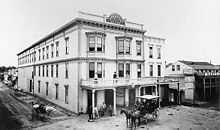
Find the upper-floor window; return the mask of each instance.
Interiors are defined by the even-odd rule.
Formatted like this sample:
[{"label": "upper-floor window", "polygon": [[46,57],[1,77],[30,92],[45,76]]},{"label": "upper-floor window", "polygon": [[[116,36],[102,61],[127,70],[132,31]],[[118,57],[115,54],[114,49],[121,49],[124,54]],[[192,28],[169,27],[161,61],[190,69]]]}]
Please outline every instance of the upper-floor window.
[{"label": "upper-floor window", "polygon": [[117,39],[118,47],[118,54],[131,54],[130,50],[131,50],[130,46],[131,42],[131,39],[129,38],[119,38]]},{"label": "upper-floor window", "polygon": [[56,76],[58,79],[58,64],[56,64]]},{"label": "upper-floor window", "polygon": [[42,58],[44,61],[45,55],[45,48],[42,48]]},{"label": "upper-floor window", "polygon": [[46,77],[48,77],[48,65],[46,65]]},{"label": "upper-floor window", "polygon": [[89,65],[89,78],[95,78],[95,63],[94,62],[90,62]]},{"label": "upper-floor window", "polygon": [[39,56],[39,62],[41,59],[41,49],[38,50],[39,54],[38,52]]},{"label": "upper-floor window", "polygon": [[137,56],[141,56],[141,41],[136,41],[136,48]]},{"label": "upper-floor window", "polygon": [[153,58],[153,47],[151,47],[153,46],[149,47],[149,58]]},{"label": "upper-floor window", "polygon": [[41,74],[41,69],[39,65],[38,70],[38,76],[42,75]]},{"label": "upper-floor window", "polygon": [[97,64],[97,78],[102,78],[102,64],[103,63],[99,62]]},{"label": "upper-floor window", "polygon": [[118,66],[118,72],[119,76],[118,74],[119,77],[124,77],[124,64],[123,63],[119,63]]},{"label": "upper-floor window", "polygon": [[55,57],[54,56],[54,44],[51,44],[51,58]]},{"label": "upper-floor window", "polygon": [[157,47],[157,59],[161,59],[161,47]]},{"label": "upper-floor window", "polygon": [[102,78],[103,76],[103,63],[101,62],[89,62],[89,78]]},{"label": "upper-floor window", "polygon": [[34,63],[36,60],[36,51],[34,51]]},{"label": "upper-floor window", "polygon": [[65,54],[68,55],[69,53],[69,37],[66,37],[65,40]]},{"label": "upper-floor window", "polygon": [[43,64],[42,69],[42,75],[44,78],[45,72],[45,66]]},{"label": "upper-floor window", "polygon": [[87,32],[86,35],[87,35],[88,43],[88,51],[91,52],[104,52],[104,48],[105,36],[107,36],[103,33],[99,32]]},{"label": "upper-floor window", "polygon": [[65,64],[65,78],[68,78],[69,76],[69,70],[68,72],[69,68],[69,63],[67,61]]},{"label": "upper-floor window", "polygon": [[149,75],[152,76],[153,76],[153,65],[148,66],[150,67],[150,70]]},{"label": "upper-floor window", "polygon": [[158,76],[161,76],[161,65],[159,65],[157,66]]},{"label": "upper-floor window", "polygon": [[137,64],[137,77],[140,78],[141,78],[141,64]]},{"label": "upper-floor window", "polygon": [[51,77],[53,77],[53,63],[51,66]]},{"label": "upper-floor window", "polygon": [[131,71],[131,67],[130,63],[119,63],[118,66],[118,76],[120,77],[124,77],[129,78],[130,76]]},{"label": "upper-floor window", "polygon": [[88,40],[89,38],[89,51],[91,52],[95,51],[95,36],[89,36]]},{"label": "upper-floor window", "polygon": [[60,56],[59,55],[59,41],[57,41],[56,44],[56,57]]},{"label": "upper-floor window", "polygon": [[175,71],[175,65],[172,65],[172,71]]},{"label": "upper-floor window", "polygon": [[125,69],[126,73],[125,71],[126,75],[126,78],[129,78],[130,76],[130,63],[126,63],[126,69],[125,67],[126,71]]},{"label": "upper-floor window", "polygon": [[180,65],[177,65],[177,71],[180,71]]},{"label": "upper-floor window", "polygon": [[46,46],[46,59],[49,59],[49,46]]}]

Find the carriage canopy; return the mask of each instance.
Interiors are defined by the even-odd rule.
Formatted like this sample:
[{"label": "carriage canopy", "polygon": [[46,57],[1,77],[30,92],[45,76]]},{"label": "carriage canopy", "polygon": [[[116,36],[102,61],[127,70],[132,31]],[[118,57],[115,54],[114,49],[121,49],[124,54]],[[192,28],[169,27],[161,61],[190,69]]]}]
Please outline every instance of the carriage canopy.
[{"label": "carriage canopy", "polygon": [[148,100],[155,99],[159,98],[159,96],[151,95],[144,95],[142,96],[136,96],[136,98],[147,99]]}]

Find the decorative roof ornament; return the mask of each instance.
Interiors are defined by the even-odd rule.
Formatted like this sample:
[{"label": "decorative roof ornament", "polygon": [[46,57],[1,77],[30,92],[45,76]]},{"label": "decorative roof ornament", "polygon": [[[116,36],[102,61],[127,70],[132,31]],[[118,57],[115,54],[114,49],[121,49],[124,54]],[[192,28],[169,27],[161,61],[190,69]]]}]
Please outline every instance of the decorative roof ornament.
[{"label": "decorative roof ornament", "polygon": [[125,25],[125,19],[122,18],[119,14],[115,13],[112,14],[108,17],[106,18],[106,22],[115,23],[116,24]]}]

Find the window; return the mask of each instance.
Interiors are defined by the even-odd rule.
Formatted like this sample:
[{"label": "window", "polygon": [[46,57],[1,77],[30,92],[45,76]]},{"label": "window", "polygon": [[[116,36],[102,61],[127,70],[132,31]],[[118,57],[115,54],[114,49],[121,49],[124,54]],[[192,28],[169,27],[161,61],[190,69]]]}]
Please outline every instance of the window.
[{"label": "window", "polygon": [[141,64],[137,64],[137,77],[140,78],[141,78]]},{"label": "window", "polygon": [[38,81],[38,93],[40,93],[40,81]]},{"label": "window", "polygon": [[45,48],[42,48],[42,58],[44,61],[45,55]]},{"label": "window", "polygon": [[177,71],[180,71],[180,65],[177,65]]},{"label": "window", "polygon": [[41,74],[40,70],[41,71],[40,66],[39,65],[38,70],[38,76],[42,75]]},{"label": "window", "polygon": [[89,78],[95,78],[95,63],[94,62],[90,62],[89,65]]},{"label": "window", "polygon": [[100,63],[97,63],[97,76],[98,78],[102,78],[102,63],[98,62]]},{"label": "window", "polygon": [[51,58],[55,57],[54,56],[54,44],[51,44]]},{"label": "window", "polygon": [[46,58],[49,59],[49,46],[46,46]]},{"label": "window", "polygon": [[59,41],[57,41],[56,44],[56,57],[60,56],[59,55]]},{"label": "window", "polygon": [[123,63],[119,63],[118,66],[118,71],[119,77],[124,77],[124,64]]},{"label": "window", "polygon": [[130,76],[130,64],[128,63],[126,63],[126,78],[129,78]]},{"label": "window", "polygon": [[56,76],[58,79],[58,64],[56,64]]},{"label": "window", "polygon": [[48,65],[46,65],[46,77],[48,77]]},{"label": "window", "polygon": [[102,37],[97,37],[97,52],[102,52]]},{"label": "window", "polygon": [[68,95],[69,85],[65,85],[64,88],[65,86],[65,103],[68,104]]},{"label": "window", "polygon": [[157,49],[157,59],[161,59],[161,48],[159,46]]},{"label": "window", "polygon": [[69,37],[66,37],[65,40],[65,50],[67,56],[69,53]]},{"label": "window", "polygon": [[161,65],[158,65],[157,68],[158,72],[158,76],[161,76]]},{"label": "window", "polygon": [[172,65],[172,71],[175,71],[175,65]]},{"label": "window", "polygon": [[123,40],[119,40],[118,43],[118,54],[124,54],[124,44]]},{"label": "window", "polygon": [[51,65],[51,77],[53,77],[53,65]]},{"label": "window", "polygon": [[89,50],[90,52],[94,52],[95,50],[95,37],[94,36],[90,36],[89,39]]},{"label": "window", "polygon": [[106,34],[99,32],[86,32],[87,37],[88,41],[88,51],[91,52],[104,52],[104,46],[105,38]]},{"label": "window", "polygon": [[127,38],[124,42],[125,55],[126,54],[130,54],[130,40],[127,40]]},{"label": "window", "polygon": [[44,78],[45,70],[44,72],[45,66],[43,64],[42,72],[43,70],[42,75]]},{"label": "window", "polygon": [[38,50],[39,54],[39,62],[41,59],[41,50],[40,49]]},{"label": "window", "polygon": [[150,65],[150,71],[149,75],[152,76],[153,76],[153,65]]},{"label": "window", "polygon": [[153,58],[153,47],[149,47],[149,58]]},{"label": "window", "polygon": [[34,65],[33,70],[33,76],[37,75],[36,74],[36,67]]},{"label": "window", "polygon": [[69,67],[69,63],[67,61],[65,64],[65,78],[68,78],[69,76],[68,71]]},{"label": "window", "polygon": [[34,51],[34,63],[36,60],[36,51]]},{"label": "window", "polygon": [[55,83],[56,91],[55,99],[58,100],[59,94],[59,86],[60,85],[56,84]]},{"label": "window", "polygon": [[48,96],[48,90],[49,84],[50,83],[46,82],[46,96]]},{"label": "window", "polygon": [[141,41],[136,41],[136,46],[137,56],[141,56]]}]

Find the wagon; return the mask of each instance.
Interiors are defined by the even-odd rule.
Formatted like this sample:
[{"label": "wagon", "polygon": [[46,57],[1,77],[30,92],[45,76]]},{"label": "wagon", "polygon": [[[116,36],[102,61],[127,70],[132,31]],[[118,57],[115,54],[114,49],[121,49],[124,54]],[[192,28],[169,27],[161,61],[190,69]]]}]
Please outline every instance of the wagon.
[{"label": "wagon", "polygon": [[137,102],[136,106],[137,108],[140,112],[141,117],[148,119],[157,120],[159,117],[159,96],[151,95],[145,95],[141,96],[138,96],[136,97],[138,102],[140,103],[138,104]]}]

